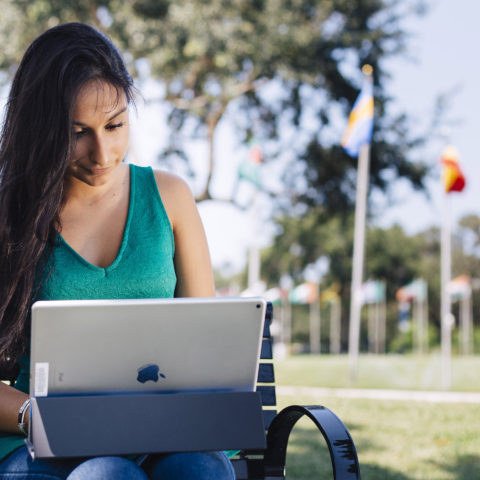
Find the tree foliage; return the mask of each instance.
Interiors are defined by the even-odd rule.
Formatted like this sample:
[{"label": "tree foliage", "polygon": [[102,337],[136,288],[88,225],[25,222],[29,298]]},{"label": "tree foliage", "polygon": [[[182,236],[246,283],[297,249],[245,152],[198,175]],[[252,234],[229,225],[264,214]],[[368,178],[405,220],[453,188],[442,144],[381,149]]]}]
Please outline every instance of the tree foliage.
[{"label": "tree foliage", "polygon": [[202,136],[210,147],[205,163],[208,174],[197,200],[212,199],[211,184],[216,164],[214,140],[219,123],[225,119],[235,124],[239,143],[246,142],[256,135],[266,145],[265,156],[267,160],[287,159],[290,163],[285,181],[294,200],[311,205],[322,205],[330,211],[349,210],[353,202],[355,163],[337,146],[343,124],[339,125],[338,118],[345,117],[358,93],[360,84],[359,67],[366,62],[374,67],[376,105],[375,136],[371,165],[371,185],[385,191],[391,180],[400,177],[410,180],[415,187],[422,188],[426,167],[412,159],[412,149],[422,141],[421,135],[411,138],[408,118],[404,115],[392,118],[387,111],[389,99],[384,88],[388,73],[385,69],[385,60],[401,53],[405,46],[405,34],[402,29],[402,20],[412,6],[421,5],[421,1],[398,2],[387,0],[225,0],[90,0],[0,0],[2,15],[0,34],[4,48],[0,54],[0,68],[7,73],[18,60],[29,42],[40,32],[57,23],[76,20],[89,22],[106,31],[127,55],[135,74],[139,59],[147,60],[150,75],[164,84],[165,96],[147,101],[168,101],[171,106],[169,124],[172,132],[165,156],[189,160],[184,151],[185,134]]},{"label": "tree foliage", "polygon": [[[262,260],[262,273],[269,287],[278,285],[280,277],[286,272],[290,273],[295,284],[306,281],[306,265],[314,263],[320,257],[328,258],[330,267],[320,284],[321,291],[335,283],[339,285],[343,308],[343,322],[347,323],[349,311],[351,272],[351,259],[353,247],[352,221],[342,221],[339,215],[327,221],[321,221],[323,217],[311,209],[306,215],[293,217],[286,216],[278,219],[279,228],[271,246],[263,251]],[[388,228],[373,227],[368,229],[366,239],[364,279],[372,279],[385,281],[391,334],[396,332],[397,310],[395,295],[398,289],[417,278],[422,278],[428,282],[429,323],[440,328],[440,297],[441,291],[440,268],[440,229],[434,226],[414,235],[408,235],[398,224]],[[478,250],[480,218],[475,215],[468,215],[460,219],[454,238],[452,253],[452,278],[467,274],[472,280],[474,318],[478,317],[480,310],[480,251]]]}]

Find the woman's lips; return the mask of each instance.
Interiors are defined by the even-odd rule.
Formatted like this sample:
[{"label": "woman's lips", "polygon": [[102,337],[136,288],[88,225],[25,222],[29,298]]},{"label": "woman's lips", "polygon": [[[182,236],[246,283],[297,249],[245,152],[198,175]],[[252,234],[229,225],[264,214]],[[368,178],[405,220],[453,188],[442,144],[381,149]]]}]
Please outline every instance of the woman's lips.
[{"label": "woman's lips", "polygon": [[90,171],[93,175],[101,175],[107,173],[109,170],[110,172],[111,167],[106,167],[104,168],[91,168]]}]

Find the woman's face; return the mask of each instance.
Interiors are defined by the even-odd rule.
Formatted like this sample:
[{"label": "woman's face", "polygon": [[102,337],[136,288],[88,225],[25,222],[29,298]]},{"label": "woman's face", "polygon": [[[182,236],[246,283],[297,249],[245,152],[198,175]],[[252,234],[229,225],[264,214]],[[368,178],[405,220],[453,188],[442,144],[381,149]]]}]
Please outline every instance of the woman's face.
[{"label": "woman's face", "polygon": [[70,164],[67,170],[67,176],[92,186],[105,185],[112,177],[117,167],[123,160],[127,150],[129,135],[129,120],[127,100],[124,92],[105,82],[92,81],[88,83],[80,90],[75,106],[72,127],[76,141]]}]

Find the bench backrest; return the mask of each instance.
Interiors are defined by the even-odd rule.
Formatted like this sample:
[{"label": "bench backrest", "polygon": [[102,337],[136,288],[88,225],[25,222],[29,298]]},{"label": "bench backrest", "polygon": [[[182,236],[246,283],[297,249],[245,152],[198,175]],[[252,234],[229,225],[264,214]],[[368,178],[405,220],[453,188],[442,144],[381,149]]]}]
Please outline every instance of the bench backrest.
[{"label": "bench backrest", "polygon": [[[257,390],[261,395],[265,428],[267,429],[277,413],[276,406],[276,399],[275,380],[273,360],[273,349],[271,331],[271,324],[273,317],[273,305],[268,301],[266,312],[259,368]],[[237,480],[248,479],[264,479],[264,474],[263,451],[248,450],[250,451],[243,451],[231,460],[235,471]]]},{"label": "bench backrest", "polygon": [[265,428],[267,429],[277,412],[275,408],[276,404],[275,378],[273,360],[273,349],[271,333],[271,325],[273,313],[273,307],[270,301],[267,305],[262,344],[259,369],[257,390],[261,395],[263,408]]}]

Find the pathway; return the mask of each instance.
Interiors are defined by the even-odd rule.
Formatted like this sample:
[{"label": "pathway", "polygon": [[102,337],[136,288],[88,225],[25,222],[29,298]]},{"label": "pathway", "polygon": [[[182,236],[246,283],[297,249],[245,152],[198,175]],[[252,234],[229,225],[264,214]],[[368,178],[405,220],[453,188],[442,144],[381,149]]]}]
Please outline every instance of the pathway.
[{"label": "pathway", "polygon": [[342,398],[361,398],[381,400],[397,400],[427,402],[437,403],[441,402],[448,403],[480,403],[480,393],[467,392],[433,391],[403,390],[356,389],[346,388],[329,388],[313,387],[291,386],[277,386],[277,394],[288,396],[306,396],[319,397],[326,396]]}]

